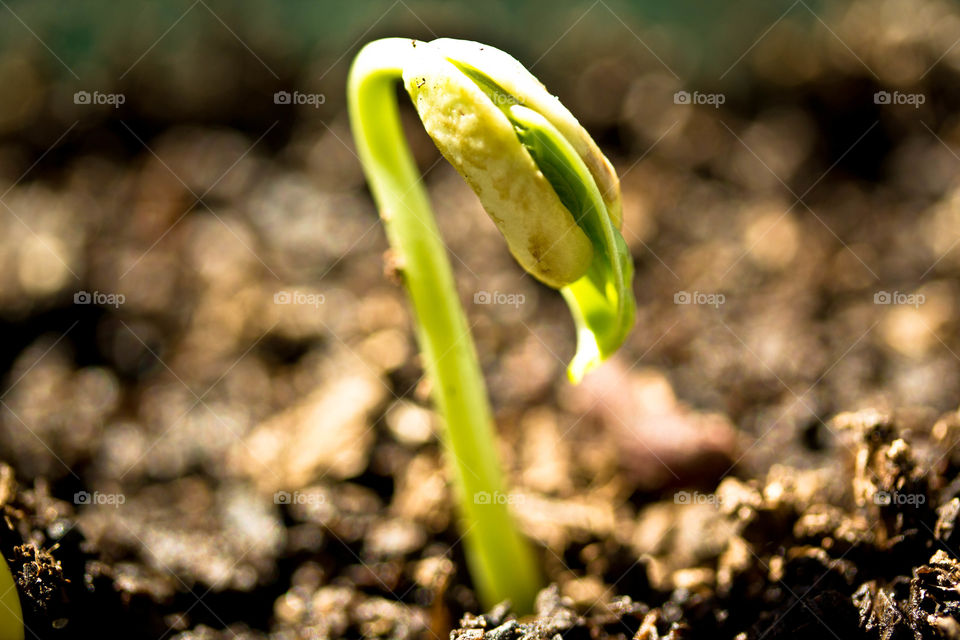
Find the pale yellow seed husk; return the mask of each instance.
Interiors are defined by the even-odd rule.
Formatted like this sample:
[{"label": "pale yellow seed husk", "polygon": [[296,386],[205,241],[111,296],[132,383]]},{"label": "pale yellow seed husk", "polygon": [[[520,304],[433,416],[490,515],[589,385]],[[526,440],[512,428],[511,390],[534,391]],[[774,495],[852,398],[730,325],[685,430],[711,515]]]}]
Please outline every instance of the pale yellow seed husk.
[{"label": "pale yellow seed husk", "polygon": [[[403,80],[427,131],[441,152],[476,192],[482,204],[503,235],[514,258],[530,273],[549,286],[560,288],[582,277],[593,257],[593,246],[520,142],[512,125],[504,114],[478,86],[428,43],[418,43],[404,67]],[[501,75],[493,74],[499,83]]]}]

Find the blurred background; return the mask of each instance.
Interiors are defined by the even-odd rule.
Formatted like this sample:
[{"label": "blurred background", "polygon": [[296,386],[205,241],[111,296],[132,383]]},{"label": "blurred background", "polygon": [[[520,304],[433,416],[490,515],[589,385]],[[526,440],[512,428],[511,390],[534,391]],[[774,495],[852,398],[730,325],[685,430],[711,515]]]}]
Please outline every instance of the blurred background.
[{"label": "blurred background", "polygon": [[[343,579],[382,600],[426,604],[439,587],[427,559],[456,557],[456,539],[429,400],[402,291],[384,265],[387,246],[355,155],[343,102],[348,63],[362,44],[381,36],[458,37],[486,42],[513,54],[577,115],[618,169],[623,187],[624,235],[636,262],[637,325],[620,355],[579,390],[569,387],[563,370],[574,349],[574,329],[560,297],[522,273],[467,186],[442,159],[407,108],[409,136],[434,203],[474,331],[515,484],[556,504],[598,491],[612,510],[637,508],[679,486],[712,486],[727,474],[750,476],[782,463],[815,468],[843,451],[826,421],[838,411],[906,406],[924,416],[957,409],[960,380],[960,119],[960,4],[944,1],[784,1],[390,2],[4,2],[0,11],[0,457],[28,490],[29,522],[7,537],[47,548],[59,542],[73,588],[107,583],[111,610],[133,625],[179,633],[196,625],[300,628],[316,622],[296,598]],[[561,560],[552,576],[584,561],[564,552],[575,517],[544,508],[524,526]],[[450,597],[466,609],[475,604],[462,571],[450,569]],[[51,595],[36,619],[76,619],[77,613]],[[410,629],[426,623],[406,609]]]}]

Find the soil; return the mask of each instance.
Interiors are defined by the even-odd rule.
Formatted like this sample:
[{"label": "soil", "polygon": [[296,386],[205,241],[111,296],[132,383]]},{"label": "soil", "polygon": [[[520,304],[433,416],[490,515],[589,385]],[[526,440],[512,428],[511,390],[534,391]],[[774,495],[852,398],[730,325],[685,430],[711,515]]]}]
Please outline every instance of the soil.
[{"label": "soil", "polygon": [[[565,82],[548,83],[596,135],[623,178],[624,236],[635,257],[638,323],[620,354],[576,388],[564,381],[575,334],[560,296],[522,274],[472,194],[408,118],[489,384],[519,524],[535,544],[547,579],[532,616],[517,616],[507,602],[483,612],[466,572],[433,412],[403,293],[391,277],[386,242],[355,158],[335,79],[322,110],[262,110],[239,123],[228,110],[264,99],[255,77],[216,113],[163,115],[131,99],[121,114],[140,140],[129,141],[115,114],[100,113],[49,156],[42,153],[63,130],[51,113],[0,139],[0,174],[12,184],[39,158],[43,161],[2,198],[12,215],[0,215],[0,366],[6,373],[0,397],[0,550],[16,577],[29,637],[220,638],[634,639],[960,638],[960,411],[960,274],[956,90],[960,64],[922,24],[936,13],[918,11],[910,31],[895,18],[858,3],[813,28],[810,48],[778,54],[763,46],[745,59],[751,75],[718,109],[676,104],[671,96],[683,86],[657,65],[614,53]],[[872,94],[893,86],[927,96],[922,107],[876,104]],[[476,304],[480,291],[514,294],[515,305]],[[889,71],[908,49],[919,71]],[[860,63],[836,47],[831,32],[862,54]],[[619,109],[598,108],[597,95],[618,96]],[[957,8],[921,2],[957,20]]]}]

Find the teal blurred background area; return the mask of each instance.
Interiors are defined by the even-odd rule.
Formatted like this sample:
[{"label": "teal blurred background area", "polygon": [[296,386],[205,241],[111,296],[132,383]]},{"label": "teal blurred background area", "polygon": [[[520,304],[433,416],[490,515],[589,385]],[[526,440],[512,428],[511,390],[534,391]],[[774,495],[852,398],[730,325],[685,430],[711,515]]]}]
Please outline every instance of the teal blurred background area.
[{"label": "teal blurred background area", "polygon": [[354,51],[361,41],[388,34],[424,38],[450,36],[480,39],[511,49],[523,62],[541,61],[550,68],[551,52],[568,55],[588,46],[599,54],[606,52],[634,53],[641,58],[657,58],[684,73],[722,71],[744,53],[744,45],[754,40],[779,17],[788,14],[788,22],[800,24],[814,20],[824,4],[819,0],[742,0],[738,2],[690,1],[677,2],[605,0],[569,2],[490,0],[483,2],[403,0],[348,1],[340,0],[287,0],[282,2],[207,0],[118,2],[102,0],[69,3],[28,0],[6,0],[0,28],[3,49],[34,50],[48,48],[74,71],[58,66],[51,57],[48,72],[72,74],[126,70],[148,51],[155,62],[192,56],[198,67],[216,67],[216,57],[243,43],[270,63],[282,65],[306,59],[335,60]]},{"label": "teal blurred background area", "polygon": [[[121,111],[125,117],[159,123],[186,120],[214,122],[245,128],[270,120],[274,104],[262,98],[282,89],[322,92],[326,101],[318,111],[328,116],[342,107],[343,86],[350,59],[364,42],[382,36],[408,36],[423,39],[446,36],[480,40],[507,50],[531,68],[563,99],[576,99],[577,79],[592,83],[590,93],[609,86],[621,92],[623,76],[656,70],[682,82],[695,81],[704,87],[742,87],[757,70],[748,57],[760,46],[766,59],[790,52],[790,48],[769,46],[798,39],[825,12],[838,11],[815,1],[771,0],[674,2],[603,0],[580,2],[511,1],[465,2],[425,2],[418,0],[391,0],[363,2],[292,0],[282,2],[201,0],[178,2],[100,0],[70,3],[28,0],[6,0],[0,10],[0,102],[0,136],[36,128],[35,136],[77,117],[70,96],[77,91],[123,92],[127,100]],[[587,108],[586,119],[603,120],[621,96],[607,95],[603,104]],[[82,127],[96,126],[86,111]]]}]

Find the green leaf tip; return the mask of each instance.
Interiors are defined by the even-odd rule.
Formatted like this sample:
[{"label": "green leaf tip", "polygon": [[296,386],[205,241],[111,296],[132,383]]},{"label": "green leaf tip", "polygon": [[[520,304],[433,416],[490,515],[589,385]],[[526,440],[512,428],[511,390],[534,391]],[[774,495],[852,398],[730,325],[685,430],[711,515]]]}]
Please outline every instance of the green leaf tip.
[{"label": "green leaf tip", "polygon": [[618,349],[632,328],[635,318],[635,302],[632,291],[633,269],[632,259],[626,244],[614,223],[602,196],[586,165],[568,141],[540,114],[521,106],[512,106],[510,112],[520,138],[564,204],[574,215],[578,224],[590,239],[594,249],[593,259],[585,274],[560,290],[569,307],[577,329],[577,352],[568,366],[568,376],[572,382],[579,383],[585,375]]},{"label": "green leaf tip", "polygon": [[439,149],[476,192],[483,205],[504,236],[515,259],[529,273],[547,285],[560,290],[569,307],[577,329],[577,350],[568,367],[568,376],[575,384],[622,345],[635,321],[635,302],[632,290],[633,268],[631,256],[619,230],[622,218],[619,181],[612,166],[580,123],[521,63],[503,51],[471,41],[440,39],[427,43],[415,41],[403,67],[404,82],[425,127]]}]

